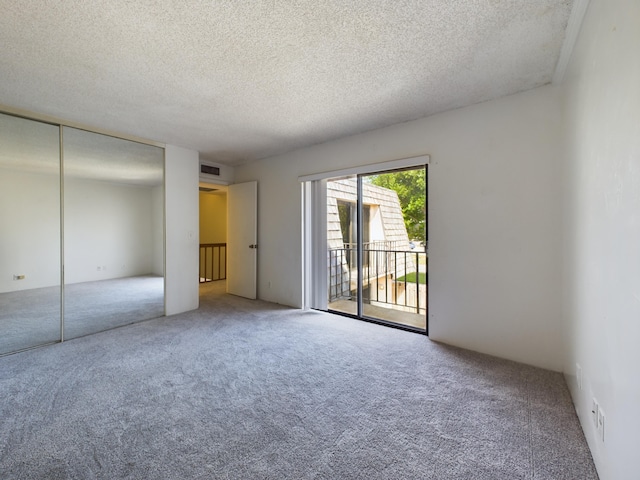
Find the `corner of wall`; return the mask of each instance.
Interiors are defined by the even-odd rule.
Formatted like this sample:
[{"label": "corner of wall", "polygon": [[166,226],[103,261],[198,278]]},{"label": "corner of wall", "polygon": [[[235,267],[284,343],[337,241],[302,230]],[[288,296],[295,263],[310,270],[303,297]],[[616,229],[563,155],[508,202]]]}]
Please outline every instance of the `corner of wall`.
[{"label": "corner of wall", "polygon": [[[638,205],[640,186],[640,140],[637,127],[640,123],[640,64],[637,60],[636,46],[640,43],[640,3],[623,0],[591,0],[562,86],[565,146],[564,156],[563,281],[563,314],[565,350],[564,366],[565,376],[588,444],[601,479],[637,479],[640,466],[637,447],[640,442],[640,415],[638,408],[640,381],[637,373],[640,357],[637,341],[640,336],[640,273],[637,267],[640,262],[640,212]],[[594,422],[594,412],[605,410],[606,414],[603,424]]]}]

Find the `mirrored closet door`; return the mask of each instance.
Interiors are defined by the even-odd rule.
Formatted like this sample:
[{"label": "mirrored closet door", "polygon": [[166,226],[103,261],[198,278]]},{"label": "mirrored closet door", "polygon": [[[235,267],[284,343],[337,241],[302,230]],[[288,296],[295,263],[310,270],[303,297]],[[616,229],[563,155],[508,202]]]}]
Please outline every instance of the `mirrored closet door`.
[{"label": "mirrored closet door", "polygon": [[15,115],[0,113],[0,355],[60,341],[164,315],[164,148],[68,127],[34,120]]},{"label": "mirrored closet door", "polygon": [[61,281],[60,178],[60,131],[58,126],[0,113],[0,355],[60,340]]},{"label": "mirrored closet door", "polygon": [[69,127],[63,127],[64,247],[64,337],[68,339],[164,315],[164,278],[163,207],[164,149]]}]

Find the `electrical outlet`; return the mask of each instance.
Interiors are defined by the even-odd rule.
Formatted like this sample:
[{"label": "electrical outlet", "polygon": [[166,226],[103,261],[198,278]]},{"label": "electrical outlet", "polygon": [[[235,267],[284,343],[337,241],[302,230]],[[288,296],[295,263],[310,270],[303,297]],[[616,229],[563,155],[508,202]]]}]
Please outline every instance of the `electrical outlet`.
[{"label": "electrical outlet", "polygon": [[592,400],[592,407],[591,411],[592,415],[592,420],[595,427],[598,428],[599,405],[596,399],[594,397]]},{"label": "electrical outlet", "polygon": [[582,376],[582,369],[580,365],[581,364],[576,363],[576,377],[577,385],[579,390],[582,390],[583,381]]},{"label": "electrical outlet", "polygon": [[606,441],[605,440],[605,415],[604,410],[600,407],[598,410],[598,426],[599,436],[602,442]]},{"label": "electrical outlet", "polygon": [[102,269],[102,267],[101,266],[97,266],[97,271],[101,271]]},{"label": "electrical outlet", "polygon": [[13,275],[13,279],[16,280],[23,280],[25,279],[25,275],[24,274],[21,274],[17,275]]}]

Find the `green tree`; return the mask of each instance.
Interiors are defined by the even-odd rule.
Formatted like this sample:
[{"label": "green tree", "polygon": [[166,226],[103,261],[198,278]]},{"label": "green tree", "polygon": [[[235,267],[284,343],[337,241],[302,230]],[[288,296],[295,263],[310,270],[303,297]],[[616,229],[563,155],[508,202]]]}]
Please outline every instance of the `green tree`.
[{"label": "green tree", "polygon": [[425,241],[426,219],[426,172],[424,168],[380,174],[369,177],[370,182],[375,185],[393,190],[398,194],[405,224],[409,238],[421,241]]}]

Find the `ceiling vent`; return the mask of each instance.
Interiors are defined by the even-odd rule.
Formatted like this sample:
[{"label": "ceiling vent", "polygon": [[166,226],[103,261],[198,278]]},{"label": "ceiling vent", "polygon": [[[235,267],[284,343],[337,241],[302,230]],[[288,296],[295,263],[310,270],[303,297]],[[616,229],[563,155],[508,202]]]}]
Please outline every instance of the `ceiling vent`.
[{"label": "ceiling vent", "polygon": [[220,176],[220,168],[218,167],[213,166],[204,164],[200,164],[200,173],[209,175]]}]

